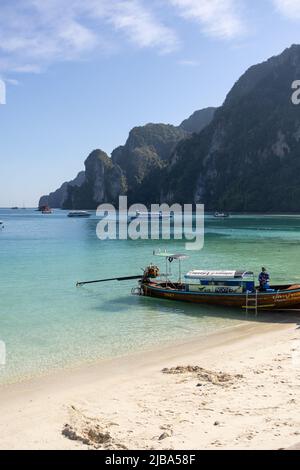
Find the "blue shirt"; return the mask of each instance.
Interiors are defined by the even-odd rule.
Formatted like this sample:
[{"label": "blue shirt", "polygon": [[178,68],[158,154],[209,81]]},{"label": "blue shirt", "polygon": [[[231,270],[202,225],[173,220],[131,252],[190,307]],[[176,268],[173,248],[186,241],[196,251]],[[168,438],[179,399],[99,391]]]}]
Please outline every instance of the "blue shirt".
[{"label": "blue shirt", "polygon": [[259,276],[259,279],[260,285],[264,285],[269,282],[270,278],[269,274],[266,272],[261,272]]}]

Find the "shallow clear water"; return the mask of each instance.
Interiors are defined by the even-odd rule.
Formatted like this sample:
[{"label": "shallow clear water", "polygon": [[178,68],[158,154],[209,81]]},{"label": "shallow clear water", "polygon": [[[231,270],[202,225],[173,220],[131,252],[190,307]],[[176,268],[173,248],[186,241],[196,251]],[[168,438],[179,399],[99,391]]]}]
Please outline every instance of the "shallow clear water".
[{"label": "shallow clear water", "polygon": [[[96,236],[96,218],[84,219],[69,219],[62,210],[46,216],[32,210],[12,210],[0,209],[0,218],[6,225],[0,234],[0,339],[6,343],[7,361],[5,366],[0,366],[0,382],[13,381],[43,373],[53,369],[67,367],[148,348],[174,340],[211,332],[245,321],[245,315],[231,310],[158,300],[130,295],[131,288],[136,285],[136,281],[106,283],[75,288],[76,281],[109,277],[140,274],[140,269],[153,260],[152,251],[159,248],[183,252],[184,241],[99,241]],[[183,264],[186,271],[193,268],[230,269],[249,269],[258,272],[262,264],[266,265],[271,273],[273,281],[300,281],[299,251],[300,217],[276,216],[237,216],[224,220],[206,217],[205,248],[199,252],[190,252],[190,258]],[[173,271],[178,273],[174,262]]]}]

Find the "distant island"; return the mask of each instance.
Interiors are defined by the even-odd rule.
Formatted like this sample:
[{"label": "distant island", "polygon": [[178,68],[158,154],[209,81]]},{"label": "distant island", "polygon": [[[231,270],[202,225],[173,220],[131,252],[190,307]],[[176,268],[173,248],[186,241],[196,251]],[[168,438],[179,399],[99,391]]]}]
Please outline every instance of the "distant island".
[{"label": "distant island", "polygon": [[300,80],[300,45],[293,45],[281,54],[251,68],[236,82],[220,108],[208,108],[197,111],[178,127],[165,124],[150,124],[132,129],[125,145],[116,148],[110,157],[102,150],[94,150],[85,161],[85,171],[79,173],[77,177],[49,195],[41,198],[38,204],[67,209],[95,209],[100,203],[107,202],[116,203],[119,195],[128,194],[129,202],[152,203],[159,202],[204,203],[207,210],[278,212],[300,212],[300,107],[293,104],[291,98],[293,81]]}]

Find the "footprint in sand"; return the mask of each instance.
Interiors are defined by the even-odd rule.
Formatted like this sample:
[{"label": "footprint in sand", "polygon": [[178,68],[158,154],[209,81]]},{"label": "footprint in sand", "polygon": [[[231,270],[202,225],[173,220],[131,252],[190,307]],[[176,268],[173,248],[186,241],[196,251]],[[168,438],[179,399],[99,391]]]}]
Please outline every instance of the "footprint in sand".
[{"label": "footprint in sand", "polygon": [[221,442],[217,440],[215,441],[210,444],[210,445],[214,446],[219,447],[223,446],[222,442]]}]

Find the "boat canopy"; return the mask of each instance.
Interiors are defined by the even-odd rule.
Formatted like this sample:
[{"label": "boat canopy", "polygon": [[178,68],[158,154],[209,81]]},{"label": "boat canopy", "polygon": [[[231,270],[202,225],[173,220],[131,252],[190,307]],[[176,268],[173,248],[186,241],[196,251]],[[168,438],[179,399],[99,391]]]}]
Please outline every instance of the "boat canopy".
[{"label": "boat canopy", "polygon": [[184,260],[188,258],[188,255],[177,253],[171,253],[165,252],[155,251],[154,250],[153,255],[161,257],[166,258],[173,261],[174,260],[180,260],[178,261]]},{"label": "boat canopy", "polygon": [[240,279],[242,280],[246,278],[253,277],[255,273],[248,271],[207,271],[193,270],[186,274],[185,277],[187,280],[191,280],[196,279],[196,280],[203,279],[236,279],[234,280]]}]

